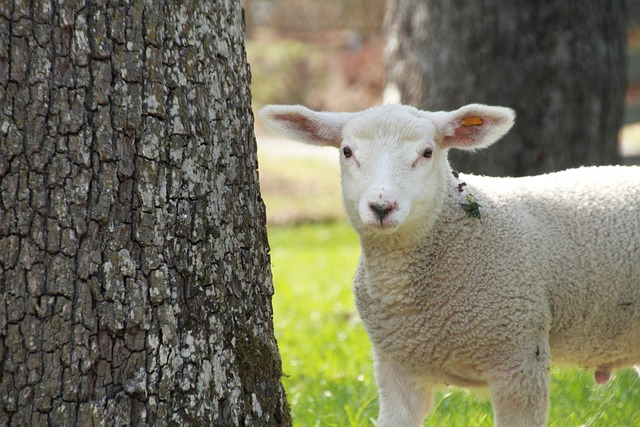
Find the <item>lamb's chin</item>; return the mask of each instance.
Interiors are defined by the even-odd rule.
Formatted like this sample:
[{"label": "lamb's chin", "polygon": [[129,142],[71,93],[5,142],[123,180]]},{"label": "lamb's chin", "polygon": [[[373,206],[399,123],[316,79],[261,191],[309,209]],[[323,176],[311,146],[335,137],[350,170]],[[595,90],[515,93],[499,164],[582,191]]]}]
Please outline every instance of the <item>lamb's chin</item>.
[{"label": "lamb's chin", "polygon": [[398,223],[389,221],[382,222],[373,220],[367,222],[363,222],[362,226],[367,232],[371,234],[390,235],[396,232],[400,226]]}]

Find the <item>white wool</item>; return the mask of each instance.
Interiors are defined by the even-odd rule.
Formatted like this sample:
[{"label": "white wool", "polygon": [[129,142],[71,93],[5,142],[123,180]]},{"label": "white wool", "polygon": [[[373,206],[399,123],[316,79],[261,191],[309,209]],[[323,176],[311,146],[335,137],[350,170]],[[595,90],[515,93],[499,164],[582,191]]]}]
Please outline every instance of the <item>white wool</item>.
[{"label": "white wool", "polygon": [[424,112],[408,106],[387,105],[356,113],[317,113],[300,106],[271,106],[260,112],[264,122],[301,141],[334,146],[340,148],[344,204],[350,222],[360,236],[362,252],[354,281],[356,305],[374,347],[376,380],[380,389],[379,426],[419,426],[430,407],[434,385],[487,386],[492,394],[496,426],[530,426],[547,424],[550,361],[595,368],[595,380],[605,383],[613,370],[640,363],[640,167],[588,167],[526,178],[496,178],[453,174],[447,159],[448,148],[471,150],[490,146],[512,127],[515,115],[511,109],[473,104],[452,112]]}]

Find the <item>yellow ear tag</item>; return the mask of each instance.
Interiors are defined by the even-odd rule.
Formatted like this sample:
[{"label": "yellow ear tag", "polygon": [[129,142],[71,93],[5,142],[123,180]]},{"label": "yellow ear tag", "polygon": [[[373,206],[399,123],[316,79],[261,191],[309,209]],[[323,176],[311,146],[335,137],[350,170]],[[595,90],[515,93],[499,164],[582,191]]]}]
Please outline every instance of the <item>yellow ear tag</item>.
[{"label": "yellow ear tag", "polygon": [[461,119],[461,125],[466,127],[467,126],[478,126],[483,124],[483,120],[481,117],[475,116],[471,116]]}]

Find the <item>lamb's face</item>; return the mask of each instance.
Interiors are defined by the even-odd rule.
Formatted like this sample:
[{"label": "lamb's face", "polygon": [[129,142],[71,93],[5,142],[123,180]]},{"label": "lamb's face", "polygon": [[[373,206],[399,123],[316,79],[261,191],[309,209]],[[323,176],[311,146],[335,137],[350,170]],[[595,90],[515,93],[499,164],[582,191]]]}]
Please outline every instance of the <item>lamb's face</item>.
[{"label": "lamb's face", "polygon": [[491,145],[509,130],[513,124],[515,115],[510,108],[471,104],[450,112],[428,112],[402,105],[385,105],[357,113],[334,113],[313,111],[301,106],[266,106],[259,114],[267,125],[290,137],[310,144],[332,146],[340,149],[344,203],[351,223],[358,232],[392,233],[401,228],[407,230],[412,226],[429,223],[437,214],[434,206],[445,197],[444,188],[437,186],[451,173],[446,158],[447,149],[473,150]]},{"label": "lamb's face", "polygon": [[431,202],[430,198],[433,193],[429,190],[434,172],[434,165],[443,154],[435,144],[436,128],[433,122],[409,107],[394,105],[366,111],[346,124],[342,133],[343,139],[340,147],[343,193],[345,207],[351,223],[358,230],[368,229],[374,232],[391,233],[404,225],[413,221]]}]

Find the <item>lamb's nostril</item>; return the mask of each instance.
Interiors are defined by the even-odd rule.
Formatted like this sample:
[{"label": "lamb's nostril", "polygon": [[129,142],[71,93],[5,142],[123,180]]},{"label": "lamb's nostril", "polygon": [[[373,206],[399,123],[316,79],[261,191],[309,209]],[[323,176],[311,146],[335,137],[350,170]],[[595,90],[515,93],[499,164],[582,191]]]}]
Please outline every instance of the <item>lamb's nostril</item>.
[{"label": "lamb's nostril", "polygon": [[370,208],[375,214],[381,223],[389,213],[395,208],[396,204],[386,203],[374,203],[372,202],[368,204]]}]

